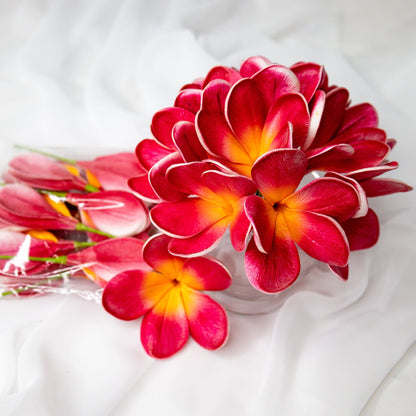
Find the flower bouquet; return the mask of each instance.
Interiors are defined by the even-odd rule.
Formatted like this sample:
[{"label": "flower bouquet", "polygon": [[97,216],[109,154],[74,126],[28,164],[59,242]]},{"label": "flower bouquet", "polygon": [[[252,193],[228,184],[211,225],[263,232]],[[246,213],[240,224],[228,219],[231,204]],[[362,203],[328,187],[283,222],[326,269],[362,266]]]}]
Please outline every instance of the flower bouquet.
[{"label": "flower bouquet", "polygon": [[222,66],[212,68],[204,78],[197,79],[180,90],[173,105],[157,112],[151,122],[152,138],[140,140],[134,152],[112,154],[91,160],[73,160],[37,151],[20,154],[9,163],[0,192],[0,260],[3,298],[44,292],[65,282],[88,278],[102,288],[102,304],[109,313],[125,321],[141,318],[141,341],[148,355],[160,358],[171,356],[183,347],[190,335],[204,348],[215,350],[225,343],[229,331],[225,309],[205,292],[226,290],[232,284],[232,277],[224,264],[211,254],[221,241],[237,252],[244,253],[244,268],[247,281],[255,290],[269,294],[281,292],[297,281],[301,267],[299,250],[314,259],[327,264],[330,270],[343,280],[348,280],[349,252],[373,247],[379,236],[379,220],[367,199],[413,189],[403,182],[380,176],[398,167],[398,163],[387,158],[397,142],[379,128],[376,110],[368,103],[351,105],[348,89],[330,84],[324,66],[303,61],[290,67],[274,64],[263,57],[257,56],[246,59],[238,69]]}]

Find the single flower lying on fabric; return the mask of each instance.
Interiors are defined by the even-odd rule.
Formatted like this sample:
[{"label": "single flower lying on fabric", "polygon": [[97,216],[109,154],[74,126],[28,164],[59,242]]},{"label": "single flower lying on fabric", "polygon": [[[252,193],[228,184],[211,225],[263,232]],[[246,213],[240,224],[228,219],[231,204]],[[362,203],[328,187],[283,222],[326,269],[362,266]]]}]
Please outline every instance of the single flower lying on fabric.
[{"label": "single flower lying on fabric", "polygon": [[[65,269],[72,277],[85,276],[104,288],[102,301],[106,310],[120,319],[132,320],[142,316],[141,341],[147,353],[154,357],[168,357],[180,350],[190,335],[205,348],[216,349],[224,344],[228,333],[227,317],[222,307],[201,291],[224,291],[231,283],[231,276],[219,261],[211,257],[201,257],[216,247],[229,228],[231,248],[244,253],[245,273],[252,286],[261,292],[274,293],[284,290],[294,283],[300,274],[299,249],[329,267],[342,280],[348,280],[350,252],[373,247],[381,232],[378,218],[368,199],[413,189],[402,181],[379,177],[398,168],[398,162],[387,160],[396,143],[381,129],[375,108],[369,103],[351,104],[348,89],[331,84],[323,65],[302,61],[289,67],[276,64],[261,56],[253,56],[244,61],[238,69],[222,66],[213,67],[205,76],[187,84],[180,90],[172,106],[156,111],[151,122],[152,138],[141,139],[135,150],[79,161],[37,152],[18,156],[12,160],[3,178],[6,183],[0,190],[0,266],[7,281],[24,276],[41,276]],[[5,291],[2,296],[29,294],[35,285]]]},{"label": "single flower lying on fabric", "polygon": [[143,346],[149,355],[159,358],[169,357],[181,349],[186,344],[189,334],[203,347],[212,350],[217,349],[223,345],[227,338],[228,326],[226,314],[222,307],[201,291],[223,290],[230,286],[231,278],[227,271],[219,262],[212,258],[200,257],[186,259],[181,257],[171,255],[168,250],[169,236],[157,235],[148,240],[144,247],[143,258],[149,267],[121,273],[113,278],[104,289],[103,304],[106,310],[118,318],[125,320],[134,320],[144,315],[141,327],[141,338]]}]

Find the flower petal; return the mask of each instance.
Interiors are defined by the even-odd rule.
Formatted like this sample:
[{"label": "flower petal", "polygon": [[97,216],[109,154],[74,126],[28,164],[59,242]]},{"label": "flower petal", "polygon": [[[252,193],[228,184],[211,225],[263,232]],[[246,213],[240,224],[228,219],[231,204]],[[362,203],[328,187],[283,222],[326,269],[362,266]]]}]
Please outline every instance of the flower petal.
[{"label": "flower petal", "polygon": [[332,265],[339,266],[344,266],[348,263],[349,249],[347,239],[343,230],[339,224],[333,219],[324,215],[311,212],[299,211],[283,208],[282,212],[291,236],[301,249],[313,258]]},{"label": "flower petal", "polygon": [[267,116],[262,134],[262,138],[261,155],[269,150],[270,150],[270,145],[280,131],[290,122],[293,128],[293,146],[297,147],[303,144],[307,136],[309,127],[309,112],[307,103],[301,94],[286,94],[278,99],[271,108]]},{"label": "flower petal", "polygon": [[164,158],[157,163],[150,169],[149,174],[149,180],[150,184],[158,197],[163,200],[168,201],[172,201],[181,200],[185,198],[186,194],[180,191],[170,184],[167,179],[166,175],[169,168],[174,165],[179,163],[183,163],[183,159],[178,152],[174,152]]},{"label": "flower petal", "polygon": [[[140,141],[136,147],[136,156],[140,163],[146,170],[150,170],[154,165],[165,157],[173,152],[173,149],[160,145],[156,140],[150,139],[145,139]],[[133,176],[139,176],[137,175],[130,175]]]},{"label": "flower petal", "polygon": [[273,105],[277,99],[287,94],[296,93],[300,92],[300,84],[298,79],[294,73],[289,68],[279,65],[270,65],[253,75],[252,79],[257,89],[261,94],[266,110],[269,110]]},{"label": "flower petal", "polygon": [[194,124],[186,121],[182,121],[177,123],[174,127],[172,132],[173,140],[181,155],[184,161],[187,162],[200,161],[208,158],[207,152],[202,146],[197,135]]},{"label": "flower petal", "polygon": [[227,229],[230,222],[229,217],[226,217],[209,226],[198,234],[188,238],[180,239],[172,239],[169,245],[169,251],[173,254],[180,256],[187,256],[187,257],[205,254],[216,247]]},{"label": "flower petal", "polygon": [[241,80],[231,88],[226,104],[226,113],[229,124],[241,144],[253,161],[258,157],[260,145],[262,137],[262,132],[267,113],[262,97],[253,80],[246,78]]},{"label": "flower petal", "polygon": [[302,151],[295,149],[279,149],[268,152],[257,160],[252,169],[252,177],[265,199],[272,205],[282,200],[293,192],[297,187],[305,174],[307,163],[306,155]]},{"label": "flower petal", "polygon": [[252,76],[259,71],[273,64],[266,58],[262,56],[254,56],[247,59],[241,64],[240,71],[241,76],[247,78]]},{"label": "flower petal", "polygon": [[213,113],[225,114],[225,102],[229,92],[231,88],[231,84],[223,80],[214,80],[209,83],[205,88],[203,92],[202,99],[202,103],[201,108],[208,112]]},{"label": "flower petal", "polygon": [[327,144],[335,134],[341,124],[344,117],[346,107],[349,97],[348,91],[344,88],[336,88],[327,93],[324,110],[322,116],[321,122],[312,145],[314,148],[323,146]]},{"label": "flower petal", "polygon": [[380,229],[377,216],[373,210],[369,208],[367,215],[359,218],[349,219],[341,224],[348,238],[350,249],[352,251],[364,249],[371,247],[378,241]]},{"label": "flower petal", "polygon": [[375,197],[393,194],[394,193],[411,191],[413,188],[402,181],[388,178],[376,178],[374,179],[368,179],[364,181],[360,182],[360,184],[363,188],[368,198],[369,197]]},{"label": "flower petal", "polygon": [[272,206],[263,199],[257,196],[249,196],[245,202],[245,209],[247,216],[253,227],[254,235],[254,239],[259,250],[265,253],[269,253],[271,251],[274,240],[274,234],[276,226],[276,213]]},{"label": "flower petal", "polygon": [[350,172],[347,176],[352,178],[357,181],[361,181],[382,175],[384,173],[398,168],[399,164],[394,161],[388,163],[368,168],[364,168],[356,171]]},{"label": "flower petal", "polygon": [[291,69],[297,77],[300,83],[300,92],[305,98],[308,103],[312,98],[320,84],[323,76],[323,67],[315,63],[307,62],[302,62],[292,66]]},{"label": "flower petal", "polygon": [[210,70],[206,77],[204,81],[203,87],[206,87],[211,81],[218,80],[223,80],[228,82],[232,85],[242,78],[239,72],[233,68],[222,66],[216,66]]},{"label": "flower petal", "polygon": [[184,346],[188,339],[189,335],[189,327],[183,303],[179,286],[177,286],[165,294],[153,308],[144,317],[141,327],[141,341],[146,352],[151,356],[157,358],[166,358],[176,353]]},{"label": "flower petal", "polygon": [[169,292],[174,285],[172,281],[161,274],[153,271],[131,270],[118,274],[109,281],[104,289],[102,300],[103,305],[107,312],[120,319],[125,320],[133,320],[138,318],[144,314],[154,306],[165,294]]},{"label": "flower petal", "polygon": [[279,233],[275,233],[275,237],[270,252],[266,254],[259,251],[256,246],[253,238],[249,243],[245,255],[244,261],[246,274],[251,284],[257,289],[263,292],[270,293],[274,293],[282,291],[294,283],[299,274],[300,268],[300,264],[298,252],[295,244],[288,235],[287,228],[280,218],[279,223]]},{"label": "flower petal", "polygon": [[350,218],[356,213],[360,205],[360,201],[358,193],[354,187],[348,183],[336,178],[325,177],[314,180],[299,190],[282,201],[282,204],[291,209],[305,211],[309,211],[330,216],[340,221]]},{"label": "flower petal", "polygon": [[344,118],[340,127],[338,133],[339,134],[343,133],[349,130],[353,130],[364,127],[378,127],[378,117],[377,113],[375,109],[371,104],[367,103],[364,103],[353,106],[346,109]]},{"label": "flower petal", "polygon": [[180,107],[185,109],[195,114],[198,112],[201,106],[202,96],[202,89],[195,89],[189,88],[191,89],[186,89],[180,92],[176,98],[174,105],[176,107]]},{"label": "flower petal", "polygon": [[217,206],[200,198],[189,198],[185,200],[174,202],[163,202],[153,207],[150,213],[151,219],[156,226],[170,235],[177,237],[190,237],[198,234],[228,215],[222,206]]},{"label": "flower petal", "polygon": [[251,224],[246,214],[245,209],[245,202],[246,198],[241,198],[239,202],[234,207],[234,214],[232,220],[230,224],[230,238],[233,248],[237,251],[243,251],[246,247],[248,236],[251,230]]},{"label": "flower petal", "polygon": [[341,280],[348,280],[349,268],[348,264],[345,266],[340,266],[328,265],[331,271],[337,275]]},{"label": "flower petal", "polygon": [[149,181],[148,173],[136,177],[132,177],[127,181],[129,188],[140,196],[144,200],[151,202],[158,202],[162,201],[154,191]]},{"label": "flower petal", "polygon": [[310,147],[314,140],[316,136],[323,114],[325,106],[326,96],[324,92],[318,89],[315,94],[314,98],[312,102],[312,106],[310,118],[310,122],[306,139],[300,148],[305,151]]},{"label": "flower petal", "polygon": [[171,238],[163,234],[156,234],[147,240],[143,248],[143,259],[150,267],[168,277],[172,280],[175,280],[180,274],[185,260],[172,255],[168,250],[168,246],[171,240]]},{"label": "flower petal", "polygon": [[227,289],[231,285],[232,281],[230,274],[220,261],[213,257],[196,257],[186,259],[181,272],[177,279],[185,285],[193,289],[202,291],[206,290],[211,291],[218,291]]},{"label": "flower petal", "polygon": [[200,346],[209,350],[215,350],[221,347],[226,341],[228,334],[228,323],[226,313],[222,307],[208,296],[190,289],[182,289],[182,296],[189,325],[190,334]]},{"label": "flower petal", "polygon": [[177,107],[169,107],[164,109],[157,112],[153,117],[151,127],[152,132],[156,139],[160,144],[170,148],[174,149],[174,144],[172,140],[172,130],[174,125],[179,121],[185,120],[186,121],[194,122],[196,116],[191,112],[183,108]]}]

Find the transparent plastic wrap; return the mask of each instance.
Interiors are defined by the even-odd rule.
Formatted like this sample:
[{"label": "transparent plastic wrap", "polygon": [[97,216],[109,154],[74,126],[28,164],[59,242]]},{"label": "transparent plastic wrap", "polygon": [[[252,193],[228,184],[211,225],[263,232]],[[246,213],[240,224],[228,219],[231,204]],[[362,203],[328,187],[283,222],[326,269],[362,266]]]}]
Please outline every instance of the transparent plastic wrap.
[{"label": "transparent plastic wrap", "polygon": [[142,249],[150,225],[147,205],[127,187],[127,179],[142,172],[134,153],[120,152],[98,157],[93,160],[83,160],[82,154],[73,159],[61,156],[75,153],[69,149],[15,150],[7,152],[12,156],[7,166],[2,166],[3,182],[0,191],[0,299],[49,293],[76,295],[99,303],[105,285],[113,276],[123,271],[143,266]]}]

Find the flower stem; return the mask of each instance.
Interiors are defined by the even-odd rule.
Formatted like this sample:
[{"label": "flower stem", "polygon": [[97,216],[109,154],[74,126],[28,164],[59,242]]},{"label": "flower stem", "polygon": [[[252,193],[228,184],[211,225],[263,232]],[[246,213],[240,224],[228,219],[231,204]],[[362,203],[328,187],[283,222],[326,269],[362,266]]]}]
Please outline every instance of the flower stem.
[{"label": "flower stem", "polygon": [[0,293],[0,296],[3,297],[27,291],[42,285],[47,284],[54,280],[63,279],[65,276],[62,274],[54,276],[44,279],[43,279],[35,283],[27,285],[23,287],[11,290],[10,290]]},{"label": "flower stem", "polygon": [[16,148],[26,150],[35,153],[41,154],[49,157],[72,165],[76,165],[77,161],[73,159],[65,158],[51,153],[37,149],[32,148],[21,145],[15,145]]},{"label": "flower stem", "polygon": [[[52,257],[46,257],[28,256],[27,259],[31,261],[44,262],[48,262],[62,265],[66,264],[67,260],[67,256],[63,255],[62,256]],[[0,260],[7,260],[12,259],[16,256],[8,255],[0,255]]]},{"label": "flower stem", "polygon": [[76,230],[81,231],[89,232],[104,236],[110,238],[115,238],[115,236],[110,234],[103,231],[98,230],[87,226],[82,223],[78,223],[76,226]]}]

